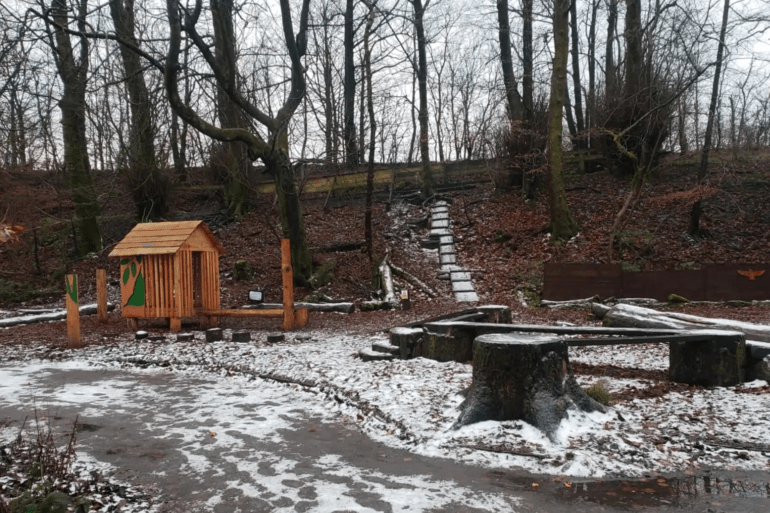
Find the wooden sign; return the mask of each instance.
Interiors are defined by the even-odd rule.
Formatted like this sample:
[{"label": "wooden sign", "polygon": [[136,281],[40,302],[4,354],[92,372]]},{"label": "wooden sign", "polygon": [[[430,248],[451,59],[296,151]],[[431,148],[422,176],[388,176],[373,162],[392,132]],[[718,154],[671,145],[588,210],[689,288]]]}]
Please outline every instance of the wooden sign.
[{"label": "wooden sign", "polygon": [[78,290],[77,275],[69,274],[65,276],[65,281],[67,321],[68,347],[73,348],[77,348],[81,347],[81,337],[79,319],[79,311]]}]

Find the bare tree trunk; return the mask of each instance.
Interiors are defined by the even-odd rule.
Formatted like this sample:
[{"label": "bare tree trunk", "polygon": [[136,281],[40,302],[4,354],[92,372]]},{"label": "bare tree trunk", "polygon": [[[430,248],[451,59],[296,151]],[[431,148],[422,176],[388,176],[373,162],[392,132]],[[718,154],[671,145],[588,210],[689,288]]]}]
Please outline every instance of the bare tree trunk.
[{"label": "bare tree trunk", "polygon": [[522,35],[522,55],[523,75],[522,79],[523,93],[523,104],[525,111],[525,119],[529,121],[533,119],[534,92],[533,71],[533,0],[523,0],[522,5],[523,28]]},{"label": "bare tree trunk", "polygon": [[358,153],[356,142],[356,133],[354,105],[355,105],[355,89],[356,83],[354,59],[354,32],[353,28],[354,6],[354,0],[346,0],[344,36],[344,132],[346,152],[346,166],[349,170],[357,168],[359,164]]},{"label": "bare tree trunk", "polygon": [[[59,103],[62,113],[62,135],[64,146],[64,164],[72,187],[78,239],[78,250],[81,255],[102,249],[102,236],[98,218],[100,211],[88,157],[85,120],[85,105],[86,83],[89,65],[88,54],[89,47],[88,40],[83,36],[80,41],[80,54],[77,62],[69,35],[62,27],[68,27],[68,7],[65,0],[52,0],[51,6],[53,21],[58,25],[53,27],[53,34],[49,34],[52,46],[55,50],[58,70],[64,89]],[[87,0],[80,0],[78,7],[78,30],[85,32],[85,19],[87,11]]]},{"label": "bare tree trunk", "polygon": [[421,168],[420,176],[421,182],[421,195],[427,199],[434,195],[434,179],[431,168],[429,149],[429,126],[427,80],[427,69],[426,40],[423,22],[424,14],[424,8],[422,0],[411,0],[414,10],[414,24],[417,37],[418,63],[417,69],[419,94],[420,98],[419,107]]},{"label": "bare tree trunk", "polygon": [[[154,220],[162,218],[166,215],[170,190],[169,184],[164,178],[156,162],[154,139],[155,133],[152,115],[152,106],[149,97],[140,56],[124,45],[120,45],[120,50],[131,112],[130,173],[130,182],[132,186],[132,194],[138,218]],[[110,0],[110,10],[116,34],[120,39],[138,47],[138,43],[135,37],[134,8],[134,0]]]},{"label": "bare tree trunk", "polygon": [[373,99],[370,38],[375,14],[375,2],[369,5],[369,11],[364,36],[364,68],[367,102],[367,110],[369,118],[370,130],[370,136],[369,159],[367,171],[367,184],[365,214],[365,239],[367,252],[371,265],[374,261],[373,239],[372,226],[372,202],[374,178],[374,163],[376,128],[376,123]]},{"label": "bare tree trunk", "polygon": [[618,0],[607,0],[608,4],[608,21],[605,56],[605,98],[611,98],[617,93],[618,83],[617,69],[614,58],[614,46],[617,30],[618,6],[617,7]]},{"label": "bare tree trunk", "polygon": [[[706,178],[716,108],[719,95],[720,77],[724,52],[726,29],[729,17],[729,12],[730,0],[724,0],[724,8],[715,68],[711,99],[710,100],[706,130],[704,136],[704,140],[699,169],[697,176],[697,182],[700,184],[704,182]],[[693,205],[691,213],[690,225],[688,229],[689,234],[693,236],[701,236],[700,219],[703,209],[702,200],[698,199]]]},{"label": "bare tree trunk", "polygon": [[[585,126],[583,113],[579,59],[579,40],[577,28],[577,20],[576,1],[573,0],[570,5],[570,11],[572,68],[573,88],[576,129],[578,136],[585,130]],[[585,141],[579,138],[576,141],[579,148],[585,148]]]},{"label": "bare tree trunk", "polygon": [[554,55],[550,102],[549,139],[548,138],[549,194],[551,241],[566,241],[578,233],[578,227],[571,215],[567,204],[562,171],[563,167],[562,154],[562,121],[565,95],[567,88],[568,34],[568,17],[570,0],[554,0],[553,28],[554,32]]},{"label": "bare tree trunk", "polygon": [[412,93],[410,107],[412,131],[407,162],[407,166],[411,166],[413,162],[415,140],[417,136],[417,125],[415,113],[416,92],[417,72],[413,70],[412,79]]},{"label": "bare tree trunk", "polygon": [[508,11],[508,0],[497,0],[498,28],[499,43],[504,85],[505,85],[509,119],[524,119],[524,105],[517,88],[517,84],[513,70],[513,62],[511,48],[510,27]]},{"label": "bare tree trunk", "polygon": [[[218,85],[216,98],[219,118],[222,128],[248,128],[248,123],[240,108],[234,103],[224,89],[229,86],[235,87],[237,83],[237,61],[233,20],[234,0],[211,0],[211,10],[213,23],[215,54],[224,74],[224,80],[227,85]],[[239,219],[247,213],[250,205],[250,190],[249,173],[250,163],[245,145],[239,142],[220,144],[214,164],[221,172],[225,187],[225,202],[230,216]]]},{"label": "bare tree trunk", "polygon": [[[595,75],[596,63],[596,29],[599,0],[592,0],[591,9],[591,17],[588,38],[588,66],[589,84],[587,102],[587,113],[585,123],[586,129],[590,129],[596,125],[596,79]],[[589,137],[588,141],[591,148],[594,148],[595,144],[593,138]]]}]

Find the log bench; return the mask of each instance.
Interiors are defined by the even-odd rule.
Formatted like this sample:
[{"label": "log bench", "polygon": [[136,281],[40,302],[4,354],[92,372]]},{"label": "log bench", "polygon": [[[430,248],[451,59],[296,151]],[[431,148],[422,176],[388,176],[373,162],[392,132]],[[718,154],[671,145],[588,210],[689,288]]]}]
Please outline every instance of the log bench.
[{"label": "log bench", "polygon": [[[411,341],[413,347],[408,351],[402,351],[402,355],[411,353],[411,357],[424,357],[442,362],[449,361],[467,362],[475,360],[475,341],[480,337],[492,334],[531,336],[538,334],[548,334],[562,340],[566,346],[576,347],[660,343],[669,343],[669,376],[672,381],[701,386],[731,386],[745,381],[747,361],[747,344],[743,333],[735,331],[711,330],[695,330],[687,331],[667,329],[586,327],[564,327],[558,326],[499,324],[457,321],[440,321],[424,324],[423,333],[400,333],[396,338],[401,345],[406,340]],[[600,337],[578,338],[579,335],[604,335]],[[749,353],[755,348],[748,344]]]}]

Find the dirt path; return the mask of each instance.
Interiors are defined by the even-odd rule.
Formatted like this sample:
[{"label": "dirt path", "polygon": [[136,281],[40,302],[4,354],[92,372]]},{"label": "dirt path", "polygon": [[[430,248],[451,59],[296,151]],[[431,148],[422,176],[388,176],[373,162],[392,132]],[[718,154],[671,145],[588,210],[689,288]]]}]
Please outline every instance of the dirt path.
[{"label": "dirt path", "polygon": [[[162,512],[284,512],[303,511],[332,512],[354,511],[465,512],[551,512],[626,511],[633,508],[648,511],[719,511],[766,512],[770,506],[767,490],[723,493],[709,481],[708,494],[697,476],[657,483],[565,483],[537,477],[464,465],[454,461],[421,457],[402,450],[391,449],[364,436],[301,390],[262,381],[203,379],[165,371],[92,370],[83,362],[24,363],[0,365],[0,416],[18,422],[34,409],[65,427],[78,415],[83,426],[77,445],[84,456],[115,467],[117,477],[155,491]],[[724,475],[733,482],[740,477],[755,484],[768,475]]]}]

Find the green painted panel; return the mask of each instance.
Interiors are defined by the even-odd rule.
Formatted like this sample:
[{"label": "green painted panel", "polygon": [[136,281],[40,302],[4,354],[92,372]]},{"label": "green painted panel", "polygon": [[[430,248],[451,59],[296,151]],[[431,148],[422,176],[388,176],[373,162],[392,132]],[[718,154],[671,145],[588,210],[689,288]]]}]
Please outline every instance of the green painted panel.
[{"label": "green painted panel", "polygon": [[133,293],[126,303],[126,306],[133,306],[140,307],[145,305],[145,282],[143,276],[140,271],[136,278],[134,285]]}]

